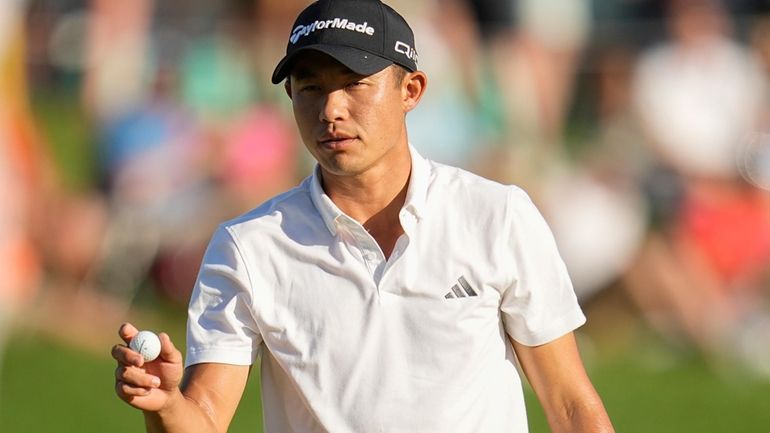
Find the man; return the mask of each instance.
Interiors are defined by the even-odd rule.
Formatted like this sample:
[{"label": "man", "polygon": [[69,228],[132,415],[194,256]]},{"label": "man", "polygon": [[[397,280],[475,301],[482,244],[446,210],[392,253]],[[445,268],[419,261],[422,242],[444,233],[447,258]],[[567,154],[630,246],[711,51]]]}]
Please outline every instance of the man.
[{"label": "man", "polygon": [[[320,0],[300,13],[286,51],[272,78],[274,83],[284,82],[302,140],[319,163],[314,174],[297,187],[217,229],[206,253],[190,304],[186,368],[182,381],[182,356],[164,333],[160,360],[147,363],[123,345],[115,346],[117,394],[131,405],[144,411],[148,432],[225,432],[246,384],[249,367],[261,354],[262,397],[266,432],[524,432],[528,429],[516,358],[542,402],[554,432],[613,432],[603,407],[582,366],[572,333],[584,320],[549,231],[527,196],[519,188],[497,184],[463,171],[424,160],[408,143],[404,116],[418,104],[428,80],[417,68],[412,31],[402,17],[378,0]],[[138,332],[128,323],[118,331],[126,343]]]}]

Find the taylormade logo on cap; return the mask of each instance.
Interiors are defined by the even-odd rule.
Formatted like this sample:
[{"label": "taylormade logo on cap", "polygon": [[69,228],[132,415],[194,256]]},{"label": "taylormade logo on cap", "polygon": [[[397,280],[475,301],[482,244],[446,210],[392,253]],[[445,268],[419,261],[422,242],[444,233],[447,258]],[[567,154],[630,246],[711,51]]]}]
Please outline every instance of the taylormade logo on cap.
[{"label": "taylormade logo on cap", "polygon": [[374,34],[375,30],[373,27],[369,26],[367,22],[360,24],[350,21],[344,18],[333,18],[335,19],[323,20],[324,21],[317,20],[308,25],[299,25],[293,30],[290,39],[291,44],[296,44],[300,38],[309,35],[317,30],[330,29],[339,29],[353,31],[371,36]]},{"label": "taylormade logo on cap", "polygon": [[315,50],[331,57],[355,73],[366,76],[374,74],[395,63],[412,72],[417,70],[417,54],[412,30],[404,18],[380,0],[318,0],[307,6],[296,18],[291,28],[286,46],[286,53],[274,70],[271,80],[275,85],[289,76],[297,60],[310,50]]}]

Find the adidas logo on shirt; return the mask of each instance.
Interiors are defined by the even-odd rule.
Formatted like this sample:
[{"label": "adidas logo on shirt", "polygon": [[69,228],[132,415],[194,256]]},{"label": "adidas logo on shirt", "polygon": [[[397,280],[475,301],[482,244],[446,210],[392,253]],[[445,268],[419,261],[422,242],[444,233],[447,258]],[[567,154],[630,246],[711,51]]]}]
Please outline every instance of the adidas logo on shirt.
[{"label": "adidas logo on shirt", "polygon": [[458,278],[458,284],[454,284],[449,292],[443,297],[447,299],[478,296],[477,292],[474,290],[463,276]]}]

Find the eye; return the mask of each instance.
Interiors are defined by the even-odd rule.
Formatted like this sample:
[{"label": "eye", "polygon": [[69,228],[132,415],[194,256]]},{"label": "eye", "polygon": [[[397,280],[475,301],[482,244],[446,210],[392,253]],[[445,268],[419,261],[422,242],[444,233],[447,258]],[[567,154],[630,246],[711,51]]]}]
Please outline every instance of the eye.
[{"label": "eye", "polygon": [[306,92],[304,93],[311,92],[315,92],[320,90],[320,86],[313,84],[304,84],[306,85],[301,85],[299,89],[301,93],[302,92]]},{"label": "eye", "polygon": [[359,88],[365,86],[366,83],[364,81],[360,80],[357,80],[352,82],[347,85],[348,88]]}]

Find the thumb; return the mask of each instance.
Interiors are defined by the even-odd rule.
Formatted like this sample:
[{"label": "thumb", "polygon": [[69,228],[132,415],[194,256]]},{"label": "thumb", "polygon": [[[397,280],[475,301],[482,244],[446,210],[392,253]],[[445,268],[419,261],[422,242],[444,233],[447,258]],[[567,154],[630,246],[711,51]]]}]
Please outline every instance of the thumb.
[{"label": "thumb", "polygon": [[118,331],[118,334],[123,341],[127,344],[129,344],[132,338],[139,332],[137,328],[132,324],[127,322],[121,325]]},{"label": "thumb", "polygon": [[177,349],[171,340],[168,334],[164,332],[160,332],[158,336],[161,343],[161,347],[160,356],[164,361],[174,363],[182,363],[183,361],[181,352]]}]

